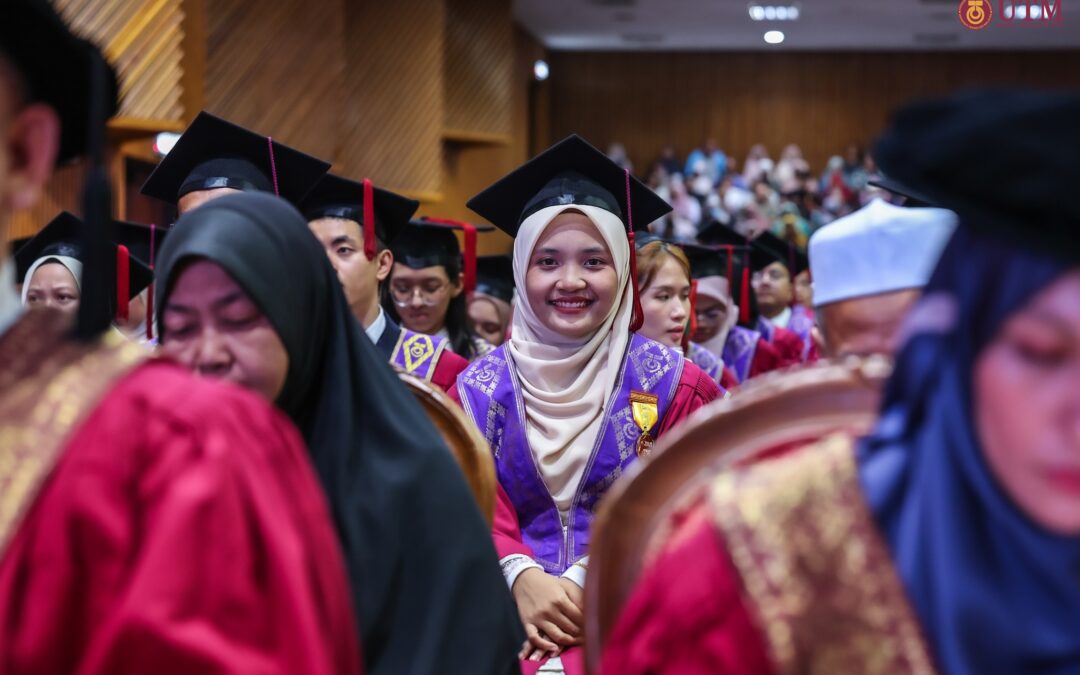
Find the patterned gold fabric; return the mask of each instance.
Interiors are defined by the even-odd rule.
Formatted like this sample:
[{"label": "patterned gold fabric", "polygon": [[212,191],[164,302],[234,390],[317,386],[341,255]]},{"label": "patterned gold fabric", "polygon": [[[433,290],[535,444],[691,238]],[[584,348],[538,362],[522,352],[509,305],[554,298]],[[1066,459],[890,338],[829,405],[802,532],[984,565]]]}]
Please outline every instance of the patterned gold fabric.
[{"label": "patterned gold fabric", "polygon": [[114,382],[148,357],[146,350],[128,341],[113,330],[93,344],[83,344],[63,337],[68,325],[60,314],[50,311],[35,311],[27,314],[0,338],[0,556],[55,465],[62,455],[63,444]]},{"label": "patterned gold fabric", "polygon": [[837,435],[783,457],[721,474],[712,485],[710,510],[743,583],[744,595],[764,634],[765,642],[779,674],[931,674],[935,671],[912,609],[861,492],[851,436]]}]

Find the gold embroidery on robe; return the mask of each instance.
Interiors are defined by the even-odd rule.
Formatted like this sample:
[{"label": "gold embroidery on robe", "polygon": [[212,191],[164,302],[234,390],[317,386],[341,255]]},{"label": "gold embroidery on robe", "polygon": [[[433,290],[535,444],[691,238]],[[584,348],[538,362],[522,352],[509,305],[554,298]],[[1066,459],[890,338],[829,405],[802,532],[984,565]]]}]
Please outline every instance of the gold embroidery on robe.
[{"label": "gold embroidery on robe", "polygon": [[930,674],[935,672],[917,620],[862,493],[850,437],[837,435],[786,456],[720,474],[713,484],[710,495],[712,516],[726,542],[727,550],[743,581],[744,595],[763,632],[769,655],[780,674]]},{"label": "gold embroidery on robe", "polygon": [[55,311],[39,310],[26,314],[0,338],[0,556],[6,547],[62,453],[64,442],[116,381],[148,357],[147,351],[112,330],[94,343],[84,344],[63,337],[68,324],[64,317]]}]

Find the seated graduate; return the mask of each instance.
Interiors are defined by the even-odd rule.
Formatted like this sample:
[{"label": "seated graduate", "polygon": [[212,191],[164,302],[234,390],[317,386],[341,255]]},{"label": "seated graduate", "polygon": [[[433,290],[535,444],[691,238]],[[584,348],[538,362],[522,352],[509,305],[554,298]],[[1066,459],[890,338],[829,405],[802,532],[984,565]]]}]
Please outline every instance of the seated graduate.
[{"label": "seated graduate", "polygon": [[[15,258],[18,278],[22,278],[22,303],[29,308],[54,308],[73,318],[77,314],[80,304],[83,263],[82,243],[85,236],[83,223],[79,218],[66,211],[61,213],[16,251]],[[126,272],[117,271],[117,301],[113,309],[113,326],[128,338],[141,343],[146,330],[144,325],[134,337],[122,328],[145,319],[146,305],[141,301],[153,280],[153,272],[137,258],[129,254],[126,239],[130,238],[130,229],[141,227],[135,224],[116,221],[111,223],[113,237],[125,242],[125,248],[112,247],[114,254],[125,260]]]},{"label": "seated graduate", "polygon": [[783,330],[798,337],[800,349],[796,354],[799,362],[810,363],[818,359],[812,335],[814,319],[812,309],[796,302],[795,279],[801,274],[809,271],[809,261],[805,251],[796,247],[790,242],[781,239],[771,232],[765,231],[750,241],[752,252],[751,259],[753,267],[752,285],[761,315],[756,326],[766,339],[779,347],[784,339]]},{"label": "seated graduate", "polygon": [[[812,341],[812,321],[801,312],[797,315],[796,324],[806,335],[805,341],[794,331],[777,325],[765,317],[760,308],[758,290],[764,277],[768,277],[765,282],[766,296],[771,305],[783,301],[785,309],[794,300],[792,276],[787,265],[806,265],[806,256],[770,233],[764,231],[752,240],[717,221],[699,232],[698,241],[710,246],[733,246],[744,253],[741,261],[750,271],[750,291],[747,302],[739,302],[741,311],[739,325],[758,333],[763,340],[775,348],[785,367],[817,359]],[[742,276],[741,272],[731,283],[741,285]],[[790,259],[801,260],[801,263],[788,263]],[[790,318],[790,314],[782,313],[781,317]]]},{"label": "seated graduate", "polygon": [[753,377],[791,365],[759,332],[746,326],[753,324],[756,302],[750,289],[748,260],[749,252],[748,247],[726,246],[714,250],[706,248],[690,249],[691,275],[696,282],[695,295],[695,310],[696,330],[692,337],[693,341],[719,357],[734,376],[737,383],[742,384]]},{"label": "seated graduate", "polygon": [[644,319],[638,334],[682,351],[687,358],[718,383],[723,394],[738,384],[730,370],[725,368],[721,358],[689,339],[696,326],[694,288],[696,284],[691,280],[690,263],[683,248],[676,244],[654,238],[640,247],[637,253],[637,276]]},{"label": "seated graduate", "polygon": [[[395,238],[391,245],[394,259],[383,306],[392,315],[399,318],[405,328],[418,334],[447,339],[453,352],[470,361],[491,352],[494,346],[473,333],[467,317],[467,299],[474,289],[476,278],[476,225],[459,221],[423,218],[410,222]],[[455,234],[456,230],[464,230],[466,242],[464,254]]]},{"label": "seated graduate", "polygon": [[157,291],[162,352],[205,376],[226,379],[258,392],[285,412],[302,432],[332,508],[349,571],[368,673],[451,672],[508,673],[523,635],[510,596],[502,580],[488,530],[456,463],[425,413],[354,319],[334,269],[304,218],[285,200],[261,192],[223,196],[184,215],[173,227],[161,253]]},{"label": "seated graduate", "polygon": [[634,279],[632,222],[651,222],[671,209],[664,201],[580,137],[571,136],[535,157],[470,200],[469,207],[514,237],[513,269],[518,298],[509,341],[469,366],[452,392],[488,440],[494,455],[500,489],[494,535],[507,583],[512,588],[529,640],[522,653],[530,673],[548,656],[563,655],[563,666],[570,672],[581,668],[580,650],[562,651],[582,641],[582,597],[591,523],[597,503],[611,484],[642,455],[647,454],[654,440],[720,394],[717,384],[674,349],[632,333],[643,322]]},{"label": "seated graduate", "polygon": [[[14,291],[15,262],[5,253],[0,258],[0,604],[0,671],[30,675],[229,672],[345,674],[362,672],[345,568],[324,499],[298,433],[284,417],[249,392],[195,378],[174,364],[157,359],[108,328],[117,285],[114,280],[116,249],[108,239],[107,175],[101,162],[106,117],[116,111],[116,78],[95,46],[73,36],[45,0],[6,0],[0,4],[0,150],[0,241],[6,240],[12,210],[34,206],[56,162],[88,154],[90,175],[80,244],[79,304],[77,320],[52,306],[24,312]],[[66,273],[79,267],[68,260],[57,265]]]},{"label": "seated graduate", "polygon": [[142,185],[141,193],[176,207],[178,217],[214,198],[239,192],[266,192],[280,196],[297,205],[331,167],[328,163],[206,112],[201,111]]},{"label": "seated graduate", "polygon": [[508,336],[513,307],[514,288],[512,262],[510,257],[503,255],[477,257],[477,288],[468,302],[467,312],[472,332],[493,346],[498,346],[504,343]]},{"label": "seated graduate", "polygon": [[458,375],[469,363],[448,348],[448,338],[415,333],[399,326],[379,304],[380,290],[394,266],[393,252],[385,245],[407,226],[419,202],[373,186],[370,180],[357,182],[327,173],[306,197],[300,206],[312,231],[322,244],[342,284],[350,309],[371,340],[390,363],[410,374],[432,382],[445,391],[452,387]]},{"label": "seated graduate", "polygon": [[814,300],[821,354],[831,358],[851,355],[894,354],[903,320],[925,286],[956,223],[956,215],[946,209],[898,207],[876,198],[861,209],[831,223],[811,235],[809,250],[810,260],[814,273]]},{"label": "seated graduate", "polygon": [[[1080,178],[1074,150],[1080,142],[1080,95],[992,90],[914,104],[899,112],[874,154],[885,171],[957,213],[960,221],[918,303],[910,312],[894,373],[887,384],[880,421],[865,439],[837,434],[786,454],[718,474],[698,517],[677,527],[643,575],[606,645],[602,672],[619,674],[724,672],[737,675],[793,672],[896,673],[1076,673],[1080,648],[1076,609],[1080,606],[1080,490],[1080,247],[1075,246],[1079,204],[1060,199]],[[1015,166],[1030,167],[1024,181],[1017,182]]]}]

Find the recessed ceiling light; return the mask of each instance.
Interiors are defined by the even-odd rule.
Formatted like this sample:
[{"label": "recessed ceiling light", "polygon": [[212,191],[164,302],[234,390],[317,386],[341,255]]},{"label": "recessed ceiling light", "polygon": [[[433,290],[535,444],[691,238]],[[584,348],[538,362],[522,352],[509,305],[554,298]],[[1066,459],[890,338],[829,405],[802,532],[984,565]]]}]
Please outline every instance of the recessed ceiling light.
[{"label": "recessed ceiling light", "polygon": [[161,132],[156,135],[153,149],[158,155],[165,156],[171,151],[179,139],[181,134],[169,132]]},{"label": "recessed ceiling light", "polygon": [[764,35],[764,39],[767,44],[779,44],[783,42],[785,38],[785,36],[783,32],[776,30],[769,30]]},{"label": "recessed ceiling light", "polygon": [[749,17],[754,21],[786,21],[797,20],[800,15],[800,10],[798,4],[776,5],[769,5],[753,3],[748,6]]}]

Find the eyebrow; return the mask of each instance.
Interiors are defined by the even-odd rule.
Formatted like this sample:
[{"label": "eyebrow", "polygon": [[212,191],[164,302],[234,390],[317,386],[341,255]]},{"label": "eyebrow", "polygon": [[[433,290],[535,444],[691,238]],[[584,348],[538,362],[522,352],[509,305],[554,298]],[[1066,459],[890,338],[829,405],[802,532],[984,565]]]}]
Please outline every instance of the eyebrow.
[{"label": "eyebrow", "polygon": [[330,247],[335,247],[342,244],[356,244],[351,235],[343,234],[333,238],[330,243]]},{"label": "eyebrow", "polygon": [[1017,315],[1015,319],[1023,321],[1033,321],[1053,328],[1063,333],[1070,334],[1074,333],[1068,321],[1062,317],[1044,309],[1036,308]]}]

